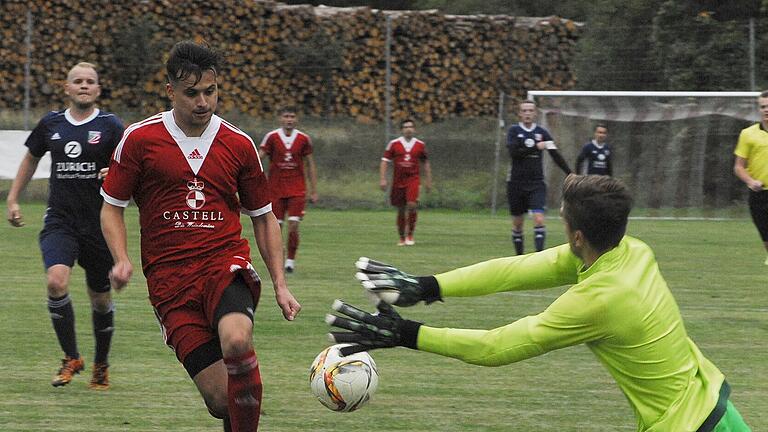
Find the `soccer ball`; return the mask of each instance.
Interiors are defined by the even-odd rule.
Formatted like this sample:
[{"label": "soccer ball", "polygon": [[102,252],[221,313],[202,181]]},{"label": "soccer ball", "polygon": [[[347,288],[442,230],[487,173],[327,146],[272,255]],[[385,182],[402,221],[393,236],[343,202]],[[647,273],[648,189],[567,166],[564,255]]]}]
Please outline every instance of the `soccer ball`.
[{"label": "soccer ball", "polygon": [[338,344],[329,347],[320,352],[314,360],[309,370],[310,385],[313,395],[325,406],[331,410],[341,412],[351,412],[365,405],[376,391],[378,384],[378,373],[376,365],[372,357],[366,351],[342,357],[338,349],[350,344]]}]

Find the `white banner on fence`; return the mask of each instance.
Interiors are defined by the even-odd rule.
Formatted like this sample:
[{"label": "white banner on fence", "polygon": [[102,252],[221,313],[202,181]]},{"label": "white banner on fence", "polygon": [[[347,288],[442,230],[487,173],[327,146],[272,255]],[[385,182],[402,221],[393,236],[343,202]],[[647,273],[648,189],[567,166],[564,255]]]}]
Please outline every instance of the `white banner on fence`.
[{"label": "white banner on fence", "polygon": [[[0,179],[11,179],[15,178],[19,165],[23,159],[27,152],[27,148],[24,144],[31,131],[11,130],[0,130]],[[46,153],[40,161],[32,179],[40,179],[49,178],[51,163],[50,154]]]}]

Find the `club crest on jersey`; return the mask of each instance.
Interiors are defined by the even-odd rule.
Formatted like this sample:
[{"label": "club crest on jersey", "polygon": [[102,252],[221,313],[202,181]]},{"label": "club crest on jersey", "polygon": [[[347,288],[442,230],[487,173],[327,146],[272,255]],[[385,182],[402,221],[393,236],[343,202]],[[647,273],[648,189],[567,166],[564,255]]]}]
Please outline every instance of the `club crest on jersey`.
[{"label": "club crest on jersey", "polygon": [[189,190],[188,194],[186,196],[186,205],[192,209],[197,210],[203,207],[206,200],[205,196],[202,191],[204,188],[204,182],[197,180],[199,179],[194,178],[193,180],[188,182],[187,186]]},{"label": "club crest on jersey", "polygon": [[534,134],[534,137],[536,141],[542,141],[543,139],[543,138],[542,134]]},{"label": "club crest on jersey", "polygon": [[99,143],[101,139],[101,131],[89,131],[88,134],[88,138],[87,142],[90,144],[94,144],[94,145]]}]

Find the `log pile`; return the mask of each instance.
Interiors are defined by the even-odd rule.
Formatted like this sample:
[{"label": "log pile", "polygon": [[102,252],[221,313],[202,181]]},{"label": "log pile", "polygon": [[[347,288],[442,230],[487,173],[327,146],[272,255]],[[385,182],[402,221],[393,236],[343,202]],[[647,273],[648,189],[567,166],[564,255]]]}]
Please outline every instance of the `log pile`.
[{"label": "log pile", "polygon": [[562,18],[523,18],[495,15],[456,16],[432,11],[384,11],[361,7],[339,8],[303,5],[291,6],[271,1],[256,0],[209,2],[177,0],[101,2],[97,8],[88,0],[51,0],[44,2],[5,0],[0,6],[0,109],[20,109],[23,103],[26,21],[27,8],[33,15],[31,79],[31,106],[56,109],[65,103],[60,87],[70,66],[84,60],[98,64],[103,90],[100,104],[110,110],[136,113],[137,119],[168,108],[163,64],[173,43],[185,39],[204,40],[225,54],[227,65],[222,73],[220,111],[241,113],[256,117],[271,117],[280,105],[293,104],[306,114],[346,116],[362,121],[380,121],[385,113],[385,75],[386,23],[389,16],[392,31],[391,64],[393,119],[409,116],[427,122],[454,116],[495,116],[499,91],[522,97],[528,89],[571,89],[576,82],[571,64],[582,26]]}]

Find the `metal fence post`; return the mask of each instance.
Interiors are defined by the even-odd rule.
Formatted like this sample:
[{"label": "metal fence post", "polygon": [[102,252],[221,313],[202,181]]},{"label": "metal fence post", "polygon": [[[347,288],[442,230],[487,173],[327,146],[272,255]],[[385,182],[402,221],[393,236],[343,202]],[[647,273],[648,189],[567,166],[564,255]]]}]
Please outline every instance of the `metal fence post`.
[{"label": "metal fence post", "polygon": [[391,29],[392,19],[391,15],[386,15],[386,32],[385,55],[385,62],[386,66],[385,73],[385,145],[391,140],[391,113],[392,109],[391,104],[391,55],[392,33],[392,27]]},{"label": "metal fence post", "polygon": [[500,166],[500,148],[505,126],[504,117],[504,93],[503,91],[499,93],[498,116],[498,128],[494,152],[494,164],[492,182],[491,203],[492,211],[492,215],[496,215],[497,207],[498,181],[498,177]]},{"label": "metal fence post", "polygon": [[749,65],[750,91],[756,91],[755,70],[755,52],[756,48],[755,39],[755,31],[754,18],[749,18]]},{"label": "metal fence post", "polygon": [[31,75],[30,68],[31,70],[31,57],[32,45],[31,41],[32,35],[32,14],[31,10],[27,10],[26,18],[27,26],[27,30],[25,39],[26,51],[26,61],[24,67],[24,130],[29,130],[30,116],[30,97]]}]

